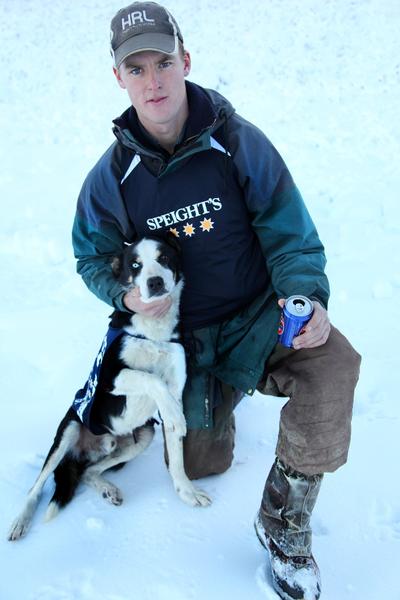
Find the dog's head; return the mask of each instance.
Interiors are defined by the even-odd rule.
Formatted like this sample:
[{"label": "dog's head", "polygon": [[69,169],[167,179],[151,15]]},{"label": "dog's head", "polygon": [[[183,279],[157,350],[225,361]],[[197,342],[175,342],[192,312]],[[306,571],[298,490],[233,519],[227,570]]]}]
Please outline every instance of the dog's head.
[{"label": "dog's head", "polygon": [[181,269],[180,248],[174,234],[170,234],[164,239],[148,236],[127,245],[122,255],[114,259],[112,263],[113,272],[127,291],[135,287],[139,288],[142,302],[150,302],[171,293],[182,278]]}]

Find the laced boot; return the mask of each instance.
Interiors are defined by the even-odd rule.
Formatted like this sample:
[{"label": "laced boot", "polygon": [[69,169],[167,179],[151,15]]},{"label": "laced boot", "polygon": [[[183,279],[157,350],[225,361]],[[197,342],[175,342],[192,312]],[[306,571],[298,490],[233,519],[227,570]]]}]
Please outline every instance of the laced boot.
[{"label": "laced boot", "polygon": [[286,466],[277,458],[267,478],[260,509],[255,520],[255,527],[258,538],[269,554],[273,585],[280,598],[284,600],[318,600],[321,592],[321,583],[319,570],[311,551],[311,538],[310,517],[316,501],[322,480],[322,474],[310,476],[305,475]]}]

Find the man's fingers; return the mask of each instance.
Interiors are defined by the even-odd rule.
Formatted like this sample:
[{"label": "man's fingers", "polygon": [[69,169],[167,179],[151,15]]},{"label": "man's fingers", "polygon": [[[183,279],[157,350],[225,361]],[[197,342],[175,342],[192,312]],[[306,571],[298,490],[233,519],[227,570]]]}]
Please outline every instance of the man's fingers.
[{"label": "man's fingers", "polygon": [[329,323],[327,312],[318,302],[314,302],[314,311],[312,316],[310,320],[305,327],[305,332],[310,331],[317,330],[322,327],[327,323]]},{"label": "man's fingers", "polygon": [[139,288],[135,288],[124,296],[123,301],[127,308],[128,308],[134,312],[146,316],[156,318],[164,316],[171,306],[172,301],[169,296],[161,299],[146,303],[141,300]]},{"label": "man's fingers", "polygon": [[140,297],[140,288],[138,287],[136,287],[131,290],[130,290],[129,294],[135,297]]},{"label": "man's fingers", "polygon": [[330,331],[330,324],[328,320],[320,323],[316,326],[310,329],[306,330],[306,332],[297,337],[293,341],[293,346],[295,349],[316,347],[322,345],[327,341]]},{"label": "man's fingers", "polygon": [[293,346],[295,349],[306,348],[314,348],[322,345],[327,341],[330,331],[330,324],[327,312],[319,303],[314,302],[314,312],[312,317],[304,329],[304,333],[293,339]]},{"label": "man's fingers", "polygon": [[324,344],[327,340],[329,335],[330,329],[330,325],[325,326],[320,329],[307,333],[303,334],[299,336],[293,340],[293,346],[295,349],[306,348],[311,348],[320,346]]}]

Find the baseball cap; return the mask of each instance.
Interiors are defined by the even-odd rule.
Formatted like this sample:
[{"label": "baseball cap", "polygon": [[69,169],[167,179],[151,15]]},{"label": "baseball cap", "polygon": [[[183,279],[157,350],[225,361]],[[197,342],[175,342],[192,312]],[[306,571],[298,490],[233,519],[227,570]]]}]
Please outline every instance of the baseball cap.
[{"label": "baseball cap", "polygon": [[183,38],[177,23],[167,9],[155,2],[135,2],[124,8],[120,9],[111,21],[111,51],[114,61],[114,65],[118,68],[125,58],[134,53],[146,50],[152,50],[169,54],[176,54],[178,50],[178,41],[183,42]]}]

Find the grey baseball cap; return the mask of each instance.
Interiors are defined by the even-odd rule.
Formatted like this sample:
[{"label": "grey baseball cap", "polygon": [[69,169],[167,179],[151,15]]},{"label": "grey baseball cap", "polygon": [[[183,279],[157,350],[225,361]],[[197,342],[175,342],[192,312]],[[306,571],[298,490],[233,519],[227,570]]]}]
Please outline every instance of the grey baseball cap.
[{"label": "grey baseball cap", "polygon": [[169,54],[176,54],[179,48],[178,41],[183,42],[183,38],[177,23],[167,9],[155,2],[135,2],[119,10],[111,22],[111,51],[114,61],[114,65],[118,68],[125,58],[134,53],[146,50],[152,50]]}]

